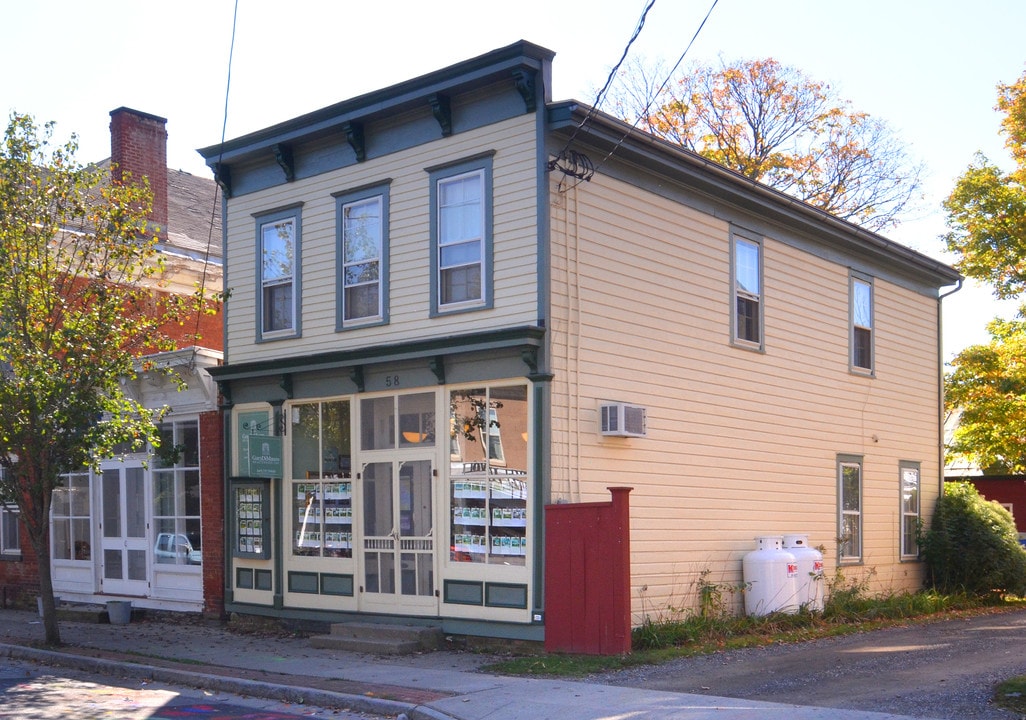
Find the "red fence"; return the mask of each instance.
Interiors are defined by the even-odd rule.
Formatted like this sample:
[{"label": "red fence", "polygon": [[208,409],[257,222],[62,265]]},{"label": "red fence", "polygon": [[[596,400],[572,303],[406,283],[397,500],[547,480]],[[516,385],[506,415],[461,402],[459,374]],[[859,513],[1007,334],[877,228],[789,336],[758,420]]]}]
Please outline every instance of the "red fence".
[{"label": "red fence", "polygon": [[609,655],[631,652],[629,491],[633,488],[610,487],[612,502],[547,505],[545,511],[545,606],[546,610],[545,647],[547,651]]}]

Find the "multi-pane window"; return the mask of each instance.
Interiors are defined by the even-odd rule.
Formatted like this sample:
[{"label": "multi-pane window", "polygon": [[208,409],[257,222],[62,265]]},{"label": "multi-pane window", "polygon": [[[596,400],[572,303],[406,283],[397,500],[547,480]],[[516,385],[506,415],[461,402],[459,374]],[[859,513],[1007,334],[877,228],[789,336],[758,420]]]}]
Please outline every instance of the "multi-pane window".
[{"label": "multi-pane window", "polygon": [[735,235],[734,239],[733,268],[733,291],[735,318],[734,325],[734,340],[747,344],[762,345],[762,288],[761,265],[761,244]]},{"label": "multi-pane window", "polygon": [[190,420],[163,423],[160,427],[161,445],[155,453],[152,464],[154,515],[154,561],[159,564],[199,565],[202,561],[200,474],[199,459],[200,453],[198,421]]},{"label": "multi-pane window", "polygon": [[352,558],[353,529],[350,430],[350,403],[345,401],[298,403],[290,408],[290,425],[292,468],[291,473],[293,480],[291,487],[293,532],[292,555]]},{"label": "multi-pane window", "polygon": [[901,496],[901,558],[906,559],[918,557],[919,552],[918,541],[918,531],[920,519],[920,471],[919,464],[901,464],[900,470]]},{"label": "multi-pane window", "polygon": [[91,552],[90,482],[88,472],[66,474],[62,476],[63,486],[54,489],[52,503],[52,536],[51,541],[53,558],[57,560],[91,560]]},{"label": "multi-pane window", "polygon": [[259,224],[260,248],[260,326],[262,335],[269,336],[292,334],[296,331],[297,298],[296,272],[298,265],[298,216],[290,216],[271,218]]},{"label": "multi-pane window", "polygon": [[842,458],[838,463],[838,519],[839,561],[844,562],[859,562],[862,558],[862,459],[850,458]]},{"label": "multi-pane window", "polygon": [[529,417],[526,385],[516,385],[454,390],[449,393],[450,471],[450,561],[456,563],[480,563],[507,566],[524,565],[528,554],[528,507],[530,476],[528,460]]},{"label": "multi-pane window", "polygon": [[873,362],[873,322],[874,318],[873,297],[873,285],[868,279],[852,276],[851,281],[851,363],[853,368],[862,371],[872,371],[874,367]]},{"label": "multi-pane window", "polygon": [[445,312],[482,307],[490,303],[491,201],[490,157],[482,161],[452,166],[432,173],[432,256],[434,267],[432,283],[434,312]]},{"label": "multi-pane window", "polygon": [[16,506],[0,503],[0,554],[9,555],[20,555],[19,512]]},{"label": "multi-pane window", "polygon": [[341,327],[386,321],[388,210],[388,189],[381,187],[338,196],[340,285],[340,300],[339,323]]}]

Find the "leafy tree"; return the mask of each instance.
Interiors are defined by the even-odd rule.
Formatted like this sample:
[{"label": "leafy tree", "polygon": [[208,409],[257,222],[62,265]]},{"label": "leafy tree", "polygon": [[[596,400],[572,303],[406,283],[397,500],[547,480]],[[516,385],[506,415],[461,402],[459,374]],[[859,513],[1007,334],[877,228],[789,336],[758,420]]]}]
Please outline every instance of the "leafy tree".
[{"label": "leafy tree", "polygon": [[809,79],[798,70],[770,59],[721,63],[717,66],[694,64],[665,84],[660,81],[661,71],[636,61],[622,74],[623,86],[612,95],[616,112],[654,134],[840,217],[876,231],[897,225],[899,215],[919,197],[921,165],[913,160],[885,123],[862,112],[856,112],[826,84]]},{"label": "leafy tree", "polygon": [[[999,298],[1020,298],[1026,290],[1026,73],[1013,84],[999,85],[997,109],[1006,115],[1001,123],[1006,145],[1015,163],[1015,170],[1005,173],[980,153],[962,176],[944,203],[949,231],[945,237],[948,249],[957,254],[956,268],[968,276],[990,284]],[[1012,321],[995,320],[988,326],[991,342],[966,348],[951,361],[953,370],[946,379],[946,402],[950,411],[961,411],[961,420],[948,455],[965,457],[991,472],[1026,473],[1026,336],[1026,315],[1021,307],[1018,318]]]},{"label": "leafy tree", "polygon": [[971,483],[946,483],[933,516],[930,529],[924,534],[921,544],[922,554],[927,566],[927,582],[942,593],[966,593],[983,597],[1008,594],[1026,595],[1026,551],[1019,544],[1015,524],[1010,513],[998,503],[985,500]]},{"label": "leafy tree", "polygon": [[0,466],[4,467],[0,496],[14,497],[32,548],[38,559],[46,643],[60,644],[51,582],[49,517],[53,494],[65,474],[114,455],[119,445],[159,444],[152,411],[126,395],[121,380],[134,377],[138,363],[155,372],[140,357],[173,348],[167,331],[183,320],[199,300],[164,294],[157,289],[163,269],[154,235],[145,226],[152,199],[145,183],[137,185],[127,176],[115,181],[101,169],[76,162],[77,140],[73,137],[61,147],[53,143],[53,122],[39,127],[32,117],[11,114],[0,153]]}]

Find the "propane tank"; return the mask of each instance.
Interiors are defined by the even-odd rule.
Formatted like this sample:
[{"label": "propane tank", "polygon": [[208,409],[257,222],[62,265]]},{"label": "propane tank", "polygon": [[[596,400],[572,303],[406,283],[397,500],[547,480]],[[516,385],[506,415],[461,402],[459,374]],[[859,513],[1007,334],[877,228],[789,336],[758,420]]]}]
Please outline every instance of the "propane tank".
[{"label": "propane tank", "polygon": [[798,572],[796,557],[790,552],[783,549],[783,536],[761,536],[756,538],[757,549],[743,556],[743,579],[746,584],[745,595],[745,613],[751,616],[760,616],[780,611],[794,613],[798,609],[796,584]]}]

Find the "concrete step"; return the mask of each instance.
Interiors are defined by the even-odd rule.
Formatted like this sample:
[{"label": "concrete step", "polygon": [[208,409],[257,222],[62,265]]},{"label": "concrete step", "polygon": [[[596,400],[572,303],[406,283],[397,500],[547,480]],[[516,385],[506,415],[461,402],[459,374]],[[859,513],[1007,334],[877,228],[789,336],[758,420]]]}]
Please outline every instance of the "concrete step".
[{"label": "concrete step", "polygon": [[310,637],[310,643],[313,647],[374,654],[409,654],[437,649],[444,639],[440,628],[433,627],[354,622],[352,623],[332,623],[330,634]]}]

